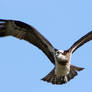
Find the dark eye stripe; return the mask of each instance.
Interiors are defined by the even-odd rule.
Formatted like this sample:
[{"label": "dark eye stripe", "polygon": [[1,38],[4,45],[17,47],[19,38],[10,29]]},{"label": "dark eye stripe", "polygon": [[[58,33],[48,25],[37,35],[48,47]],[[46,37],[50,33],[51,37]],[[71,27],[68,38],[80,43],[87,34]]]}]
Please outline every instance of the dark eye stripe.
[{"label": "dark eye stripe", "polygon": [[57,51],[56,53],[58,54],[62,54],[62,52]]}]

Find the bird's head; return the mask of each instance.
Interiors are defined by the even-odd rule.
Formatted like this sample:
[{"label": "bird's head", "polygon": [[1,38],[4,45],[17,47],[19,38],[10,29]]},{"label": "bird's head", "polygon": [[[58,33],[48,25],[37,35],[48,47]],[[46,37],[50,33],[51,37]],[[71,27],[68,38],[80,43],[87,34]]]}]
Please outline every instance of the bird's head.
[{"label": "bird's head", "polygon": [[64,50],[57,50],[56,53],[56,58],[58,63],[65,64],[68,62],[68,59],[67,55]]}]

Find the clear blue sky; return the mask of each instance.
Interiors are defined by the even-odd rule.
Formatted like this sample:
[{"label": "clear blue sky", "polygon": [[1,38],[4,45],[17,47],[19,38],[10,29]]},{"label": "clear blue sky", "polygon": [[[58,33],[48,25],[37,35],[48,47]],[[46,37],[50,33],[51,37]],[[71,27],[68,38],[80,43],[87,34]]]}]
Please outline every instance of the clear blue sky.
[{"label": "clear blue sky", "polygon": [[[91,41],[86,44],[77,50],[73,55],[71,62],[74,65],[80,66],[85,68],[85,70],[80,72],[79,73],[75,78],[66,84],[64,85],[54,85],[44,82],[40,80],[42,78],[48,73],[52,70],[53,66],[49,59],[37,48],[25,41],[24,40],[20,41],[20,40],[13,37],[6,37],[4,38],[0,38],[0,92],[80,92],[80,91],[84,92],[91,91],[92,89],[92,43]],[[92,30],[92,0],[0,0],[0,18],[7,19],[15,19],[23,21],[33,26],[51,42],[55,48],[60,49],[67,49],[77,40],[88,32]]]}]

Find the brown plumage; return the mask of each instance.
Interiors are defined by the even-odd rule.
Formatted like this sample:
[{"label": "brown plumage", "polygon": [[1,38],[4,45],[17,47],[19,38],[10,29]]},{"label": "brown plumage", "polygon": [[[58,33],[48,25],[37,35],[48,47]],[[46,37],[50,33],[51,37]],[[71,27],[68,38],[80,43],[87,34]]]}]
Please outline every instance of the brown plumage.
[{"label": "brown plumage", "polygon": [[22,40],[22,39],[27,41],[37,47],[45,53],[45,54],[55,66],[53,70],[47,75],[43,78],[41,79],[48,82],[49,82],[53,84],[63,84],[74,78],[78,73],[78,71],[80,71],[84,69],[84,68],[74,66],[70,64],[70,58],[73,52],[76,50],[85,43],[91,40],[92,40],[92,31],[88,33],[77,41],[67,50],[62,51],[62,50],[55,49],[49,41],[42,35],[33,27],[23,22],[14,20],[8,20],[0,19],[0,37],[9,36],[13,36]]},{"label": "brown plumage", "polygon": [[78,48],[87,42],[91,40],[92,40],[92,31],[91,31],[85,35],[77,41],[70,47],[69,51],[72,53],[76,50],[78,49],[76,48]]},{"label": "brown plumage", "polygon": [[[54,48],[49,41],[45,39],[46,38],[42,36],[36,29],[29,25],[19,21],[10,20],[6,20],[0,19],[0,35],[1,37],[6,36],[13,36],[18,38],[22,40],[23,39],[29,42],[35,46],[36,46],[44,52],[48,57],[51,61],[52,63],[56,62],[54,60],[54,57],[52,51],[56,50]],[[51,48],[51,52],[50,50]]]},{"label": "brown plumage", "polygon": [[[64,82],[64,76],[62,76],[62,77],[58,79],[55,74],[55,67],[52,71],[43,78],[41,79],[44,81],[46,81],[53,84],[60,84],[58,85],[63,84],[67,83],[66,82],[65,80]],[[80,71],[84,69],[85,68],[82,68],[71,65],[70,68],[71,66],[70,71],[70,73],[66,76],[68,80],[68,81],[72,79],[77,75],[77,71]],[[61,79],[62,79],[62,80],[61,81]]]}]

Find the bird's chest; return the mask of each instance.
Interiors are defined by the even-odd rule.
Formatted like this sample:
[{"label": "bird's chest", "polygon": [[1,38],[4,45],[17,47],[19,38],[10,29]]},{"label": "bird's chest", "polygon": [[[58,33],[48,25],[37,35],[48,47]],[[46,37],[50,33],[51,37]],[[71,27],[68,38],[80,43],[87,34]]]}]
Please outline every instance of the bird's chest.
[{"label": "bird's chest", "polygon": [[62,65],[56,62],[55,69],[55,74],[58,76],[63,76],[67,75],[70,71],[70,64],[64,65]]}]

